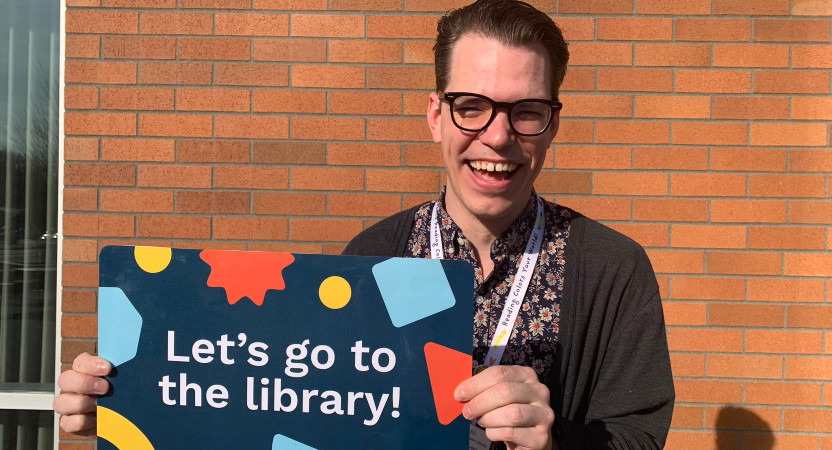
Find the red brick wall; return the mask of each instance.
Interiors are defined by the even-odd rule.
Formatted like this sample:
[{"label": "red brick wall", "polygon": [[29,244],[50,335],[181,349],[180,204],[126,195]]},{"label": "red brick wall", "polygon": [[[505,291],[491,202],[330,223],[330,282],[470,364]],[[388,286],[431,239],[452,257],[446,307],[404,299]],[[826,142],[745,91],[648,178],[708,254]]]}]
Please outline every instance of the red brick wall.
[{"label": "red brick wall", "polygon": [[[779,448],[832,449],[832,260],[829,250],[832,219],[830,127],[832,123],[830,18],[832,3],[823,0],[538,0],[531,2],[554,15],[571,44],[571,63],[563,90],[563,124],[537,186],[538,191],[630,235],[648,249],[662,287],[678,399],[668,448],[764,448],[769,439]],[[66,117],[63,250],[63,362],[69,363],[80,350],[94,350],[97,249],[109,243],[326,253],[338,253],[348,239],[379,218],[435,196],[442,184],[440,151],[430,140],[424,117],[427,93],[433,85],[431,46],[438,14],[461,1],[387,0],[66,0]],[[65,436],[64,448],[90,448],[90,442]]]}]

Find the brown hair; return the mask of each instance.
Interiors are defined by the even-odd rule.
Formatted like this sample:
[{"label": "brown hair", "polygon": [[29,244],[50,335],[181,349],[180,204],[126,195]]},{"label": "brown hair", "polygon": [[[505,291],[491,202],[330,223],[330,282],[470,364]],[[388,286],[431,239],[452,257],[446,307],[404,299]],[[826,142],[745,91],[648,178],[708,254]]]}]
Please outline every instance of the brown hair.
[{"label": "brown hair", "polygon": [[451,54],[455,44],[464,34],[473,33],[497,40],[506,45],[517,46],[540,43],[548,53],[551,78],[551,90],[553,98],[557,98],[560,86],[565,76],[569,54],[566,41],[557,25],[544,13],[524,2],[513,0],[479,0],[469,5],[452,11],[440,19],[437,26],[438,35],[434,46],[436,83],[437,90],[442,91],[447,87],[449,75]]}]

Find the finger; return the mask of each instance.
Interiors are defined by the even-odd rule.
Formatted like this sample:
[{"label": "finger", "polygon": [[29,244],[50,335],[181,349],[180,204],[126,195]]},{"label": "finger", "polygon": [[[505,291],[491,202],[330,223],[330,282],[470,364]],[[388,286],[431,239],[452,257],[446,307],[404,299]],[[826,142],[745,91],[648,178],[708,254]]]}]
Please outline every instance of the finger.
[{"label": "finger", "polygon": [[494,425],[501,426],[527,426],[537,424],[529,421],[527,417],[523,417],[523,411],[518,411],[510,406],[517,405],[534,405],[541,407],[549,408],[549,391],[547,387],[537,382],[533,383],[511,382],[500,382],[477,395],[469,401],[463,409],[463,414],[467,419],[480,418],[490,412],[500,410],[502,415],[508,414],[504,422]]},{"label": "finger", "polygon": [[111,372],[112,368],[110,362],[100,357],[85,352],[77,356],[73,362],[72,370],[83,374],[97,376],[106,376]]},{"label": "finger", "polygon": [[87,395],[102,395],[107,393],[109,389],[109,383],[104,379],[97,376],[92,376],[81,373],[74,370],[70,370],[61,374],[58,379],[58,385],[63,392]]},{"label": "finger", "polygon": [[501,366],[493,366],[470,378],[465,380],[458,385],[454,393],[455,399],[460,402],[468,401],[488,389],[501,382],[518,382],[522,383],[531,382],[539,382],[536,374],[533,369],[521,366]]},{"label": "finger", "polygon": [[93,412],[89,414],[85,414],[62,416],[59,423],[61,428],[65,431],[78,435],[85,436],[95,436],[97,433],[97,423],[96,416]]},{"label": "finger", "polygon": [[501,441],[506,443],[508,449],[515,450],[538,449],[550,449],[552,444],[550,429],[546,429],[542,427],[526,427],[518,428],[507,427],[503,428],[490,428],[486,429],[486,436],[491,440],[496,442]]},{"label": "finger", "polygon": [[554,421],[554,413],[548,405],[543,406],[539,405],[523,404],[514,403],[485,412],[482,416],[478,416],[477,423],[484,428],[500,428],[511,427],[515,428],[530,427],[542,427],[546,429],[550,429]]},{"label": "finger", "polygon": [[53,409],[59,414],[68,416],[73,415],[92,413],[96,412],[96,398],[92,396],[69,393],[65,393],[56,397],[53,403]]}]

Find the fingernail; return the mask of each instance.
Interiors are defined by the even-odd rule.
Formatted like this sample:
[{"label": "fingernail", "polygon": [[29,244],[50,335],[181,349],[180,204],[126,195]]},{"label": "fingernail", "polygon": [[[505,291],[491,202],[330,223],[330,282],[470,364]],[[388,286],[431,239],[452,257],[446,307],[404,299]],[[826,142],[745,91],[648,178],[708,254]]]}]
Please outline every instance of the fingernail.
[{"label": "fingernail", "polygon": [[468,420],[471,420],[471,414],[469,406],[466,404],[463,409],[462,411],[463,417]]},{"label": "fingernail", "polygon": [[110,371],[110,365],[102,362],[103,363],[98,364],[97,367],[98,373],[103,374],[108,374]]},{"label": "fingernail", "polygon": [[96,393],[103,394],[107,393],[108,389],[109,389],[109,385],[106,380],[101,379],[94,382],[94,388]]}]

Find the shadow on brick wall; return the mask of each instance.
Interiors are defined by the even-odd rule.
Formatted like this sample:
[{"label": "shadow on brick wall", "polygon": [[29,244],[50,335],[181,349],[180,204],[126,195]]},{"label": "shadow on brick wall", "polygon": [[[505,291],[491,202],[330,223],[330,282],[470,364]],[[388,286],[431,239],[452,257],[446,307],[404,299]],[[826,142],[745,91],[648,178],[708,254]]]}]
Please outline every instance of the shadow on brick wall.
[{"label": "shadow on brick wall", "polygon": [[717,442],[716,449],[721,450],[751,450],[770,450],[774,447],[775,437],[769,425],[762,417],[748,409],[734,406],[721,408],[718,414],[716,422],[717,436]]}]

